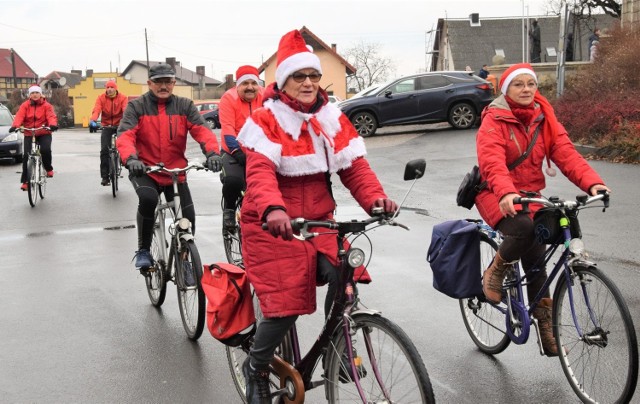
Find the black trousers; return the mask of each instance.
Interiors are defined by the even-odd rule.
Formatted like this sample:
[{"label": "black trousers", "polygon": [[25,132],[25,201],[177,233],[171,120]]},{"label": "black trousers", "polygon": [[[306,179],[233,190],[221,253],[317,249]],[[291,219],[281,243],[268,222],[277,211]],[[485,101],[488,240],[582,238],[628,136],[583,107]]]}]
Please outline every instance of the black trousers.
[{"label": "black trousers", "polygon": [[[52,137],[51,133],[46,135],[36,136],[36,143],[40,145],[40,151],[42,158],[43,165],[46,171],[50,171],[53,170],[52,163],[52,150],[51,152]],[[24,136],[23,149],[23,157],[21,178],[20,182],[24,183],[29,181],[27,170],[28,157],[32,146],[33,136]]]},{"label": "black trousers", "polygon": [[[527,285],[528,298],[532,299],[540,290],[547,278],[546,271],[542,261],[546,249],[546,245],[540,244],[536,241],[534,231],[533,221],[528,214],[519,213],[514,217],[507,216],[498,223],[497,228],[503,235],[503,241],[498,250],[500,254],[507,262],[520,260],[524,271],[529,277],[529,281]],[[548,290],[544,297],[549,297]]]},{"label": "black trousers", "polygon": [[111,143],[112,135],[117,132],[117,128],[110,127],[102,128],[101,137],[100,162],[100,170],[101,178],[108,178],[109,174],[109,148],[111,147]]},{"label": "black trousers", "polygon": [[224,201],[223,209],[235,209],[236,205],[236,201],[240,198],[242,191],[246,188],[245,177],[245,167],[238,162],[233,156],[227,153],[222,153],[222,170],[220,173],[220,178],[223,185],[222,188],[222,193]]},{"label": "black trousers", "polygon": [[[160,186],[152,178],[147,175],[136,177],[129,174],[129,178],[139,199],[137,214],[138,242],[138,249],[150,249],[154,227],[154,215],[160,193],[163,192],[167,201],[172,201],[174,198],[173,186]],[[182,215],[191,221],[192,225],[192,233],[195,234],[195,210],[188,185],[185,181],[184,183],[178,184],[178,190],[181,200]]]},{"label": "black trousers", "polygon": [[[257,328],[254,340],[254,344],[250,352],[251,364],[255,369],[264,370],[268,367],[276,349],[298,317],[296,314],[292,316],[273,318],[265,318],[260,321]],[[324,308],[326,317],[331,307],[334,297],[336,293],[339,279],[338,269],[332,265],[324,255],[318,254],[316,279],[321,283],[328,283],[328,288]]]}]

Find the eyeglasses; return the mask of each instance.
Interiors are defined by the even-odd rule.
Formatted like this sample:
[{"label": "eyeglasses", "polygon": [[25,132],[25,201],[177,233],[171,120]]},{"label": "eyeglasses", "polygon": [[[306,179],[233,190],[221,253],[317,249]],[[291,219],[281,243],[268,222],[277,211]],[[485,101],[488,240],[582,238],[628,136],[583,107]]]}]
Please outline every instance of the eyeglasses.
[{"label": "eyeglasses", "polygon": [[161,78],[157,79],[153,79],[151,80],[154,84],[158,84],[158,85],[162,84],[171,85],[175,84],[176,82],[174,79],[170,78]]},{"label": "eyeglasses", "polygon": [[294,81],[298,83],[303,83],[308,77],[312,83],[316,83],[320,81],[322,74],[318,73],[305,74],[300,72],[295,72],[289,77],[292,77]]},{"label": "eyeglasses", "polygon": [[533,82],[526,83],[522,82],[514,82],[510,84],[510,87],[513,87],[518,90],[522,90],[526,87],[525,86],[529,88],[529,89],[533,89],[537,88],[537,83]]}]

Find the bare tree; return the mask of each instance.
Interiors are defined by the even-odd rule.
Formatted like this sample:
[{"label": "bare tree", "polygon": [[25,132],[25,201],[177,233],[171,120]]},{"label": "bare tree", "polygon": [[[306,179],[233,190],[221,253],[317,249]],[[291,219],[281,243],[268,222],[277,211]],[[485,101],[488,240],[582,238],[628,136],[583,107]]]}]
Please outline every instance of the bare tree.
[{"label": "bare tree", "polygon": [[[569,8],[575,15],[579,16],[588,17],[595,13],[599,13],[603,12],[608,15],[616,18],[620,18],[622,13],[622,0],[567,0],[567,4]],[[549,9],[553,14],[558,14],[560,9],[561,0],[549,0]]]},{"label": "bare tree", "polygon": [[347,83],[349,88],[355,88],[358,92],[372,85],[386,81],[389,75],[395,70],[395,66],[390,58],[385,58],[379,55],[380,44],[376,43],[367,43],[363,41],[351,48],[347,49],[343,55],[348,62],[356,68],[356,74],[348,77]]}]

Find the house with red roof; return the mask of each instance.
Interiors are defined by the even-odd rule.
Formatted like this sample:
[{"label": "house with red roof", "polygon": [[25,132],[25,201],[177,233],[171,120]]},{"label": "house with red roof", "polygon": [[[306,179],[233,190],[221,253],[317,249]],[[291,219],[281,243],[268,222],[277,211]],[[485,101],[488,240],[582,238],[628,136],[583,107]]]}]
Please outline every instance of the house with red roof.
[{"label": "house with red roof", "polygon": [[25,91],[33,84],[37,83],[38,79],[37,75],[14,49],[4,49],[0,48],[0,102],[7,102],[12,92],[16,89],[20,89]]}]

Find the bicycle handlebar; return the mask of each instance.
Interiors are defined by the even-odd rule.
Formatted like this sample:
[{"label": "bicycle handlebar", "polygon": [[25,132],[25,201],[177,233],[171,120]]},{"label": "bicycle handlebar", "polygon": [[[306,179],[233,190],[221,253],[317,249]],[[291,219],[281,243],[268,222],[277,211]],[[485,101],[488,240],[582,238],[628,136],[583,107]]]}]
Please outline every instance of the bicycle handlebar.
[{"label": "bicycle handlebar", "polygon": [[595,196],[581,195],[577,196],[575,201],[568,200],[566,201],[555,198],[548,199],[540,197],[515,197],[512,204],[519,204],[523,206],[523,211],[528,211],[528,205],[531,203],[538,203],[546,207],[555,208],[562,208],[575,209],[581,206],[585,206],[602,199],[605,209],[609,207],[610,194],[604,190],[600,190]]},{"label": "bicycle handlebar", "polygon": [[172,174],[177,174],[188,171],[192,169],[200,170],[205,169],[203,170],[208,170],[203,164],[199,163],[189,163],[186,167],[180,168],[176,168],[170,169],[165,167],[164,163],[159,163],[156,165],[146,167],[146,173],[161,172],[166,172]]},{"label": "bicycle handlebar", "polygon": [[20,131],[20,132],[29,131],[34,131],[42,129],[50,130],[51,128],[48,126],[44,126],[43,124],[43,126],[36,128],[30,128],[20,127],[16,129]]}]

